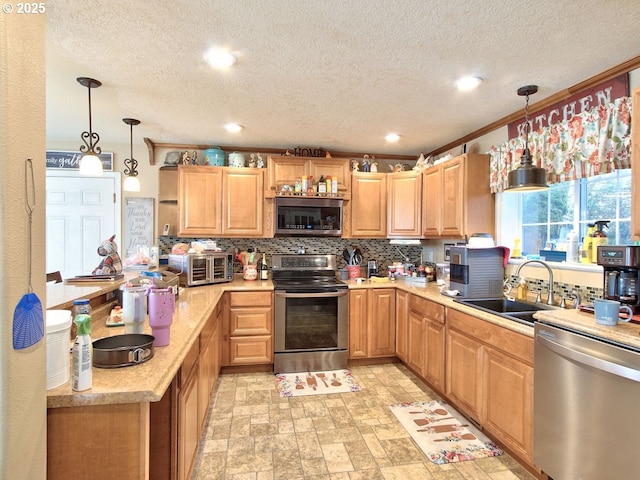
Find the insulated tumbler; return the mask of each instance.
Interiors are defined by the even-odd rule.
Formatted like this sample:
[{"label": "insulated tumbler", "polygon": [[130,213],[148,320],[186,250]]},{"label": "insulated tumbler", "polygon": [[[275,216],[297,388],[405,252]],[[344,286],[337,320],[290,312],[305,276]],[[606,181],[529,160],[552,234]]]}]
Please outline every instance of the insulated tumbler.
[{"label": "insulated tumbler", "polygon": [[149,288],[148,292],[149,300],[149,323],[151,327],[153,336],[155,337],[154,346],[165,346],[169,344],[170,340],[170,328],[173,320],[173,316],[175,305],[175,295],[172,287],[162,288],[154,287]]}]

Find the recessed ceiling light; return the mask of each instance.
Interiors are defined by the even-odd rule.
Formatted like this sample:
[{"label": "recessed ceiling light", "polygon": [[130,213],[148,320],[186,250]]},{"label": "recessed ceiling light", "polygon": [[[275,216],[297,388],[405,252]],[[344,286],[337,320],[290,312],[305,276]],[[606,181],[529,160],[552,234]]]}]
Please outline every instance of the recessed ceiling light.
[{"label": "recessed ceiling light", "polygon": [[241,125],[234,123],[230,123],[225,125],[225,129],[229,132],[232,133],[236,133],[241,131],[244,127]]},{"label": "recessed ceiling light", "polygon": [[458,90],[463,91],[467,91],[472,90],[478,87],[482,83],[483,79],[479,77],[471,76],[466,76],[468,77],[463,77],[457,80],[455,84]]},{"label": "recessed ceiling light", "polygon": [[215,68],[227,68],[233,66],[237,60],[235,56],[231,53],[225,50],[212,48],[205,53],[205,58],[208,63]]},{"label": "recessed ceiling light", "polygon": [[390,133],[385,136],[385,140],[388,142],[398,142],[401,137],[399,134],[395,133]]}]

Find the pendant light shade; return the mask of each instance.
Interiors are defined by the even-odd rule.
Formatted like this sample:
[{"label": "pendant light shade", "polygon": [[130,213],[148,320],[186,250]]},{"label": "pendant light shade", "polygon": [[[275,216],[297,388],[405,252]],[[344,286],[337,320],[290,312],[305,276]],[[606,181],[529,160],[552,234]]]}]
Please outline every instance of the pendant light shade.
[{"label": "pendant light shade", "polygon": [[82,86],[87,87],[88,91],[89,119],[89,131],[82,132],[81,138],[84,143],[79,149],[82,155],[79,161],[79,172],[84,175],[91,176],[101,176],[103,172],[102,162],[98,155],[101,153],[101,148],[96,145],[100,139],[99,135],[92,130],[91,92],[91,88],[96,88],[101,86],[101,82],[92,78],[84,77],[78,77],[77,80]]},{"label": "pendant light shade", "polygon": [[548,188],[546,181],[546,173],[544,168],[537,167],[534,165],[528,145],[528,139],[530,126],[528,114],[529,100],[529,95],[536,93],[539,88],[535,85],[527,85],[519,88],[517,92],[519,96],[526,96],[525,117],[525,124],[524,128],[525,136],[525,148],[521,157],[519,166],[508,173],[508,182],[507,191],[524,191],[539,190]]},{"label": "pendant light shade", "polygon": [[123,186],[123,191],[136,192],[140,192],[140,182],[138,178],[138,173],[137,169],[138,164],[133,155],[133,126],[140,124],[139,120],[131,118],[124,118],[122,121],[130,126],[130,158],[125,159],[124,162],[125,167],[124,172],[126,176]]}]

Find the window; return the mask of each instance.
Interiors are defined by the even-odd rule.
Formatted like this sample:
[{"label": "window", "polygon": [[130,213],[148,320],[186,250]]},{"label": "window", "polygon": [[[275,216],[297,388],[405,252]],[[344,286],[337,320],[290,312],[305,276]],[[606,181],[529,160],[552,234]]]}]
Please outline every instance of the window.
[{"label": "window", "polygon": [[[548,190],[519,193],[504,193],[502,199],[504,205],[502,216],[502,229],[505,233],[504,237],[521,238],[521,246],[523,254],[538,254],[540,249],[556,248],[564,250],[567,237],[570,231],[576,230],[581,240],[587,233],[587,225],[599,220],[610,220],[609,228],[605,230],[610,244],[631,244],[630,226],[631,206],[631,169],[622,169],[612,173],[573,181],[553,184]],[[514,226],[513,218],[517,219]]]}]

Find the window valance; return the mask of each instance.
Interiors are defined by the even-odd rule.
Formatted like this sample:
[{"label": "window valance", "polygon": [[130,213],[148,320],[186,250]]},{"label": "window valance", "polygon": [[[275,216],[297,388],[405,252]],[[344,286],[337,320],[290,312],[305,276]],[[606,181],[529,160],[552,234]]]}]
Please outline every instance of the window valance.
[{"label": "window valance", "polygon": [[[529,134],[529,145],[534,165],[545,167],[547,183],[550,184],[609,173],[617,169],[631,168],[631,113],[632,103],[630,97],[622,97],[607,105],[600,106],[553,125]],[[502,192],[507,186],[508,173],[520,165],[520,158],[524,149],[524,138],[518,137],[490,149],[489,153],[491,157],[490,166],[491,171],[490,184],[492,192]]]}]

